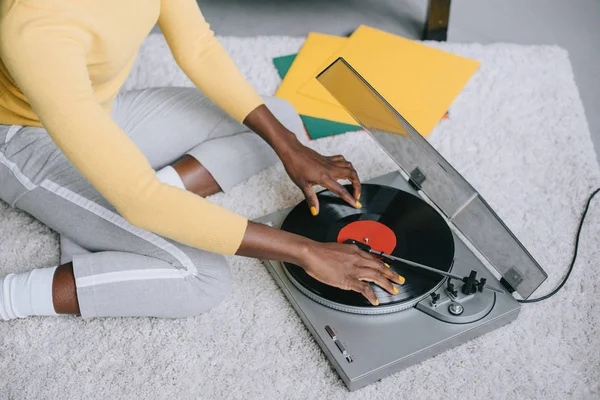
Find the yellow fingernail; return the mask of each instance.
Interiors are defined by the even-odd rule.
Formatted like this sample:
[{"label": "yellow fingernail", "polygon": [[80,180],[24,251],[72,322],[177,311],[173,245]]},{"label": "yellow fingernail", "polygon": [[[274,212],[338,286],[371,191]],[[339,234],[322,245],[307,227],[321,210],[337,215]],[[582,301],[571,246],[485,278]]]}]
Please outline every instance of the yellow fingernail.
[{"label": "yellow fingernail", "polygon": [[357,200],[359,200],[361,196],[361,193],[359,193],[356,199]]},{"label": "yellow fingernail", "polygon": [[396,287],[394,287],[394,291],[396,294],[399,293],[399,289]]},{"label": "yellow fingernail", "polygon": [[312,206],[314,207],[310,207],[311,214],[314,216],[318,215],[317,214],[317,212],[316,207]]},{"label": "yellow fingernail", "polygon": [[400,284],[404,284],[405,283],[405,279],[404,277],[399,275],[399,280]]},{"label": "yellow fingernail", "polygon": [[362,204],[358,201],[356,201],[357,208],[362,208]]},{"label": "yellow fingernail", "polygon": [[375,304],[377,307],[380,303],[379,300],[376,300]]},{"label": "yellow fingernail", "polygon": [[388,263],[384,263],[384,264],[387,268],[391,268],[389,264]]}]

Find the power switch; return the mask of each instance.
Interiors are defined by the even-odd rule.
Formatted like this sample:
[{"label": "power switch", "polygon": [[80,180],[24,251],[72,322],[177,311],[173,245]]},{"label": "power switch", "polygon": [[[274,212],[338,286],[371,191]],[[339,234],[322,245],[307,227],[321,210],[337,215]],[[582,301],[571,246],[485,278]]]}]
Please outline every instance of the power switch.
[{"label": "power switch", "polygon": [[348,363],[352,363],[353,362],[353,358],[352,357],[347,351],[345,347],[342,343],[337,337],[337,335],[333,329],[328,325],[326,325],[325,328],[326,331],[332,339]]},{"label": "power switch", "polygon": [[325,329],[332,339],[335,340],[337,339],[336,333],[334,331],[328,324],[326,327],[325,325]]}]

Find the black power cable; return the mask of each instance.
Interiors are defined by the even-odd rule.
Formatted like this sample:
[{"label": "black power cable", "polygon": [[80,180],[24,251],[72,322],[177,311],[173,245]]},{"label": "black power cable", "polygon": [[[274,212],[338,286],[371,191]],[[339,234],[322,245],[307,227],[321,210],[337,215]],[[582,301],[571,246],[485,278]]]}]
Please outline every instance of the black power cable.
[{"label": "black power cable", "polygon": [[573,257],[569,267],[565,276],[561,282],[554,290],[547,294],[538,298],[532,299],[521,300],[517,300],[518,302],[523,303],[532,303],[542,301],[547,299],[556,294],[566,283],[572,271],[577,258],[580,236],[583,224],[589,208],[591,202],[595,195],[600,192],[600,188],[598,188],[589,197],[585,208],[580,221],[577,232]]}]

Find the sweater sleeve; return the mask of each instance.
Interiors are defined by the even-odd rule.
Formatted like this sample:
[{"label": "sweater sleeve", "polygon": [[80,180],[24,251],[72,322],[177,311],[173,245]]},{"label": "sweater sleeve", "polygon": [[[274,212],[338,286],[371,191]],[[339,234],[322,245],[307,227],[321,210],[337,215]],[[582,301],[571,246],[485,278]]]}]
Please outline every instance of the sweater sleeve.
[{"label": "sweater sleeve", "polygon": [[[191,246],[223,254],[234,254],[240,245],[247,226],[247,219],[218,206],[192,193],[160,182],[145,156],[96,101],[87,68],[86,56],[91,40],[86,33],[75,27],[60,26],[60,28],[43,30],[15,28],[13,33],[7,27],[3,27],[0,38],[0,56],[18,86],[27,98],[39,119],[56,144],[71,162],[82,174],[118,211],[131,224]],[[249,102],[243,105],[248,108]]]},{"label": "sweater sleeve", "polygon": [[177,63],[196,86],[208,97],[236,120],[242,122],[250,112],[264,102],[244,77],[228,54],[215,37],[213,32],[201,13],[195,0],[162,0],[160,14],[158,22]]}]

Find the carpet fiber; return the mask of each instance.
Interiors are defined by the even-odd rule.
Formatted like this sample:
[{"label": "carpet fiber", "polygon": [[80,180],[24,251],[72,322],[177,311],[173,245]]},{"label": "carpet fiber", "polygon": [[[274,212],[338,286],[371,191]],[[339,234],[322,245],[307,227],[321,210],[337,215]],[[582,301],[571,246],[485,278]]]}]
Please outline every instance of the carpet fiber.
[{"label": "carpet fiber", "polygon": [[[600,397],[600,312],[598,271],[600,226],[600,201],[594,200],[583,231],[578,261],[569,282],[559,294],[544,302],[525,306],[516,322],[353,393],[349,393],[259,260],[231,257],[230,262],[235,283],[231,295],[219,307],[200,317],[180,320],[138,319],[103,319],[84,321],[76,317],[36,318],[0,324],[0,399],[160,398],[243,398],[296,399],[317,398],[448,398],[591,399]],[[587,124],[566,51],[556,47],[433,43],[437,47],[481,61],[481,67],[450,108],[451,119],[441,121],[429,140],[483,195],[551,276],[536,294],[546,293],[560,281],[572,254],[577,223],[588,194],[600,184],[600,170],[595,160]],[[0,202],[0,275],[58,263],[58,237],[40,223]],[[252,219],[301,201],[301,193],[288,181],[280,164],[236,187],[230,194],[213,196],[213,200]],[[273,94],[280,81],[270,59],[298,51],[303,39],[279,37],[221,39],[251,82],[261,94]],[[356,132],[309,143],[324,154],[342,153],[353,162],[363,180],[394,170],[394,165],[364,132]],[[161,36],[150,36],[145,44],[125,88],[191,84],[175,65]]]}]

